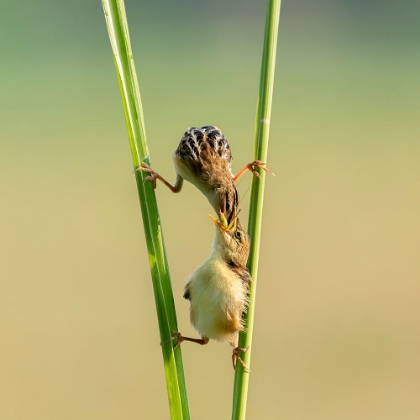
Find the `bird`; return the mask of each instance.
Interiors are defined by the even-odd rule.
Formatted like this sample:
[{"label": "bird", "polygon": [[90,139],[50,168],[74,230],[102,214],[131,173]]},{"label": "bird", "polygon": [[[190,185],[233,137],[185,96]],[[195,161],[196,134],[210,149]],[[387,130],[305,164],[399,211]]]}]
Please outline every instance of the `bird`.
[{"label": "bird", "polygon": [[184,179],[196,186],[207,198],[217,214],[223,200],[226,202],[226,218],[230,223],[234,209],[238,207],[238,195],[235,183],[248,169],[256,176],[260,174],[255,170],[255,166],[266,172],[273,173],[264,166],[266,164],[258,159],[246,165],[237,175],[232,175],[232,154],[227,139],[220,129],[215,126],[204,126],[202,127],[191,127],[186,130],[172,156],[175,169],[177,176],[174,185],[171,184],[144,162],[134,171],[142,171],[151,174],[144,179],[153,183],[154,189],[158,179],[173,192],[177,193],[181,191]]},{"label": "bird", "polygon": [[249,369],[238,353],[245,352],[247,348],[238,347],[238,333],[245,330],[242,315],[246,310],[249,302],[248,295],[249,284],[253,280],[246,266],[249,253],[250,243],[250,238],[238,219],[236,209],[229,225],[224,213],[220,209],[219,214],[219,220],[210,216],[216,226],[215,238],[213,242],[211,255],[188,277],[184,290],[183,297],[190,302],[190,322],[202,338],[194,338],[183,336],[179,331],[172,331],[172,336],[168,341],[175,341],[174,350],[184,341],[188,341],[203,345],[207,344],[210,339],[229,343],[233,347],[232,356],[232,362],[234,370],[238,360],[247,372]]}]

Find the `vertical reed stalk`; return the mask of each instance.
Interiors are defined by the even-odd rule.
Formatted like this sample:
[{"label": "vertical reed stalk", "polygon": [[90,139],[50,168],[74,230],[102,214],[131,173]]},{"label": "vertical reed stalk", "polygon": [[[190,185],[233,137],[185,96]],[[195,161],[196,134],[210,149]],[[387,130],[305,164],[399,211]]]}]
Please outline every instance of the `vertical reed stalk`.
[{"label": "vertical reed stalk", "polygon": [[[150,163],[145,131],[143,113],[140,95],[130,42],[128,26],[123,0],[102,0],[111,45],[123,104],[134,168],[139,167],[141,160]],[[136,179],[143,220],[155,298],[161,341],[165,342],[170,336],[170,331],[178,330],[169,270],[156,199],[151,182],[143,183],[147,174],[136,172]],[[190,418],[186,391],[181,352],[180,348],[174,353],[171,342],[167,342],[162,345],[162,349],[170,409],[172,419],[179,419],[186,420]]]},{"label": "vertical reed stalk", "polygon": [[[281,0],[269,0],[266,21],[258,100],[256,113],[254,158],[266,162],[267,156],[271,111],[276,55],[277,39]],[[260,240],[265,180],[265,173],[260,170],[260,178],[253,177],[252,182],[249,217],[248,232],[251,238],[251,247],[248,265],[253,281],[250,285],[250,305],[245,316],[246,332],[240,334],[239,341],[239,347],[250,347],[244,354],[243,360],[249,367],[252,349],[251,344],[252,340],[259,256]],[[245,420],[249,378],[249,375],[240,364],[237,364],[235,375],[232,416],[232,420]]]}]

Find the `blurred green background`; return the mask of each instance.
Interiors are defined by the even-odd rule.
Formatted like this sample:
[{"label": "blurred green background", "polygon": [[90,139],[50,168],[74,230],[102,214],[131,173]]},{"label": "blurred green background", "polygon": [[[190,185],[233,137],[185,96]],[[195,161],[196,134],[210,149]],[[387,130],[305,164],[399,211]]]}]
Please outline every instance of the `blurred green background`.
[{"label": "blurred green background", "polygon": [[[278,57],[268,166],[278,177],[267,179],[248,415],[248,419],[420,419],[420,265],[420,141],[420,3],[407,1],[283,1],[280,23]],[[5,420],[38,419],[163,419],[169,416],[152,287],[122,106],[100,1],[33,1],[9,2],[2,0],[0,22],[0,160],[1,190],[0,225],[0,418]],[[142,97],[153,166],[165,177],[175,179],[171,155],[187,126],[215,124],[225,132],[235,156],[234,172],[252,159],[254,121],[265,16],[266,1],[159,1],[153,2],[126,1],[126,5]],[[188,183],[179,196],[160,186],[157,191],[171,271],[180,331],[193,335],[182,291],[185,277],[209,255],[214,228],[207,215],[212,210],[204,197]],[[182,345],[192,419],[230,418],[233,380],[229,345],[212,342],[207,346]],[[244,221],[248,216],[250,173],[240,183]]]}]

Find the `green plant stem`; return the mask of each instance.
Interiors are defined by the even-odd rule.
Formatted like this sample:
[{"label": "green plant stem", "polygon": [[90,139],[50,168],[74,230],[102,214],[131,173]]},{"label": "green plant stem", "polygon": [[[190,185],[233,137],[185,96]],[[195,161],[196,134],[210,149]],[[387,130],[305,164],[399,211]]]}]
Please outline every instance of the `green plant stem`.
[{"label": "green plant stem", "polygon": [[[254,158],[266,162],[267,158],[269,132],[276,56],[277,39],[281,0],[269,0],[267,13],[260,81],[259,93],[257,107],[255,129],[255,141]],[[250,347],[243,355],[244,362],[250,367],[250,362],[252,349],[251,344],[252,340],[259,256],[265,177],[265,173],[260,170],[260,177],[253,177],[251,190],[248,233],[252,239],[248,265],[253,280],[250,286],[250,303],[245,318],[246,332],[240,334],[238,347]],[[249,375],[240,364],[237,364],[235,375],[232,416],[232,420],[245,419],[249,379]]]},{"label": "green plant stem", "polygon": [[[174,353],[172,343],[167,341],[172,330],[178,331],[171,281],[155,193],[150,182],[144,183],[144,178],[148,175],[141,172],[135,172],[147,246],[161,340],[170,410],[172,419],[190,419],[181,353],[180,348]],[[104,0],[102,1],[122,98],[134,168],[139,167],[141,161],[150,162],[145,132],[142,106],[129,36],[128,25],[123,0]]]}]

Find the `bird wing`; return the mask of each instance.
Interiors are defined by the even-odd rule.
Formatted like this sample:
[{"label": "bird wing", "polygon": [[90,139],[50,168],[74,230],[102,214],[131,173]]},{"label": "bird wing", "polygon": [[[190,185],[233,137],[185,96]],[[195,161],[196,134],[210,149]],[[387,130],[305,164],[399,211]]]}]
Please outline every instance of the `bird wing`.
[{"label": "bird wing", "polygon": [[252,282],[252,278],[248,269],[245,267],[242,271],[241,269],[241,273],[239,273],[239,275],[243,283],[247,285],[249,288],[249,283]]},{"label": "bird wing", "polygon": [[241,279],[242,283],[248,287],[249,287],[249,283],[252,282],[252,278],[249,271],[247,267],[242,267],[236,266],[229,264],[229,268],[236,273],[237,276]]}]

